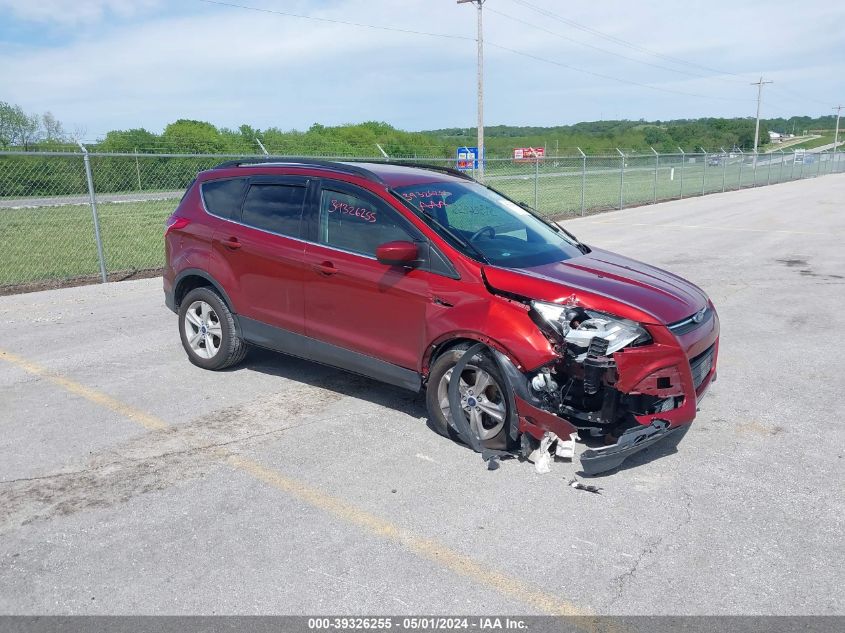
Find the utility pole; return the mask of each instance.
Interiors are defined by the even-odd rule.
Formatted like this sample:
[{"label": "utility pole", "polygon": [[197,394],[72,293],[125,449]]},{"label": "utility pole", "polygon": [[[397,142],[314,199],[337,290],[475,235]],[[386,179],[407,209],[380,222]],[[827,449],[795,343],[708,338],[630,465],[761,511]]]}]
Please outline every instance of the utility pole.
[{"label": "utility pole", "polygon": [[756,155],[758,147],[759,137],[759,132],[760,116],[762,96],[762,89],[763,85],[773,83],[773,81],[764,81],[762,75],[758,82],[754,82],[750,85],[758,85],[757,109],[754,141],[755,163],[756,166]]},{"label": "utility pole", "polygon": [[844,106],[843,105],[839,105],[833,108],[833,109],[837,111],[836,125],[834,143],[833,150],[834,154],[837,150],[839,130],[839,125],[840,121],[841,111]]},{"label": "utility pole", "polygon": [[477,172],[478,180],[483,182],[484,178],[484,160],[485,156],[484,143],[483,102],[483,37],[482,6],[486,0],[457,0],[457,4],[472,3],[477,4],[477,44],[478,48],[477,71],[477,131],[478,161],[479,168]]}]

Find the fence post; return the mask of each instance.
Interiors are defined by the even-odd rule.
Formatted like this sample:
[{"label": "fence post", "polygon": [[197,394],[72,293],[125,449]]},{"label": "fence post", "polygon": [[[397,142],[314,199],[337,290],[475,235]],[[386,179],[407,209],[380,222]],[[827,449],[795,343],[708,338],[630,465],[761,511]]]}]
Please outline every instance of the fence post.
[{"label": "fence post", "polygon": [[737,148],[737,149],[740,154],[740,164],[739,175],[738,190],[741,190],[742,186],[742,174],[744,163],[744,158],[745,154],[743,153],[741,149]]},{"label": "fence post", "polygon": [[758,158],[758,152],[755,148],[754,152],[753,167],[753,185],[751,186],[755,186],[757,185],[756,178]]},{"label": "fence post", "polygon": [[728,160],[728,156],[723,147],[720,147],[722,164],[723,164],[722,192],[725,192],[726,188],[726,168]]},{"label": "fence post", "polygon": [[539,170],[539,156],[538,157],[535,152],[535,168],[534,191],[534,209],[539,211],[538,202],[538,192]]},{"label": "fence post", "polygon": [[707,162],[708,158],[706,150],[702,147],[699,147],[703,153],[703,172],[702,181],[701,196],[705,195],[706,178],[707,166]]},{"label": "fence post", "polygon": [[135,156],[136,172],[138,184],[138,191],[142,191],[141,177],[139,165],[138,151],[135,147]]},{"label": "fence post", "polygon": [[653,200],[656,205],[657,201],[657,184],[659,164],[659,154],[650,146],[651,151],[655,154],[655,163],[653,183]]},{"label": "fence post", "polygon": [[816,176],[819,176],[821,173],[821,167],[824,154],[824,152],[819,152],[818,156],[819,156],[817,172]]},{"label": "fence post", "polygon": [[83,158],[92,213],[95,237],[102,283],[107,282],[107,276],[100,230],[96,199],[89,156],[87,150],[81,141],[77,141],[83,153]]},{"label": "fence post", "polygon": [[581,190],[581,215],[584,216],[585,214],[585,195],[586,173],[586,154],[577,146],[578,151],[581,153],[582,159],[582,167]]},{"label": "fence post", "polygon": [[805,150],[802,154],[801,168],[799,174],[799,179],[803,179],[804,175],[804,171],[807,155],[807,154]]},{"label": "fence post", "polygon": [[680,174],[680,198],[683,199],[684,189],[684,176],[686,160],[684,150],[678,146],[679,151],[680,151],[682,156],[682,160]]},{"label": "fence post", "polygon": [[794,180],[794,169],[796,153],[794,149],[791,156],[793,156],[792,161],[790,172],[790,181]]},{"label": "fence post", "polygon": [[779,148],[780,155],[780,165],[778,175],[778,183],[782,182],[783,180],[783,174],[784,158],[785,154],[782,149],[783,148]]},{"label": "fence post", "polygon": [[624,177],[625,159],[625,155],[617,147],[616,150],[620,156],[620,199],[619,210],[623,209],[624,203]]},{"label": "fence post", "polygon": [[767,175],[767,185],[771,185],[771,172],[772,158],[772,154],[770,151],[769,154],[768,166]]}]

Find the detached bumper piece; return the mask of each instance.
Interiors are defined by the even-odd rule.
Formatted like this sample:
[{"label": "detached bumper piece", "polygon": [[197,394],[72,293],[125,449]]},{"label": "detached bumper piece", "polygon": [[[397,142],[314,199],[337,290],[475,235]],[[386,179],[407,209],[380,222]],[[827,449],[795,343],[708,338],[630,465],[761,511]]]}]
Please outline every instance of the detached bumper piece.
[{"label": "detached bumper piece", "polygon": [[630,429],[623,433],[616,444],[598,448],[585,450],[580,456],[580,460],[583,472],[588,475],[594,475],[611,470],[621,465],[623,461],[632,455],[654,444],[667,437],[676,433],[682,435],[688,430],[689,424],[670,428],[668,422],[656,420],[648,426]]}]

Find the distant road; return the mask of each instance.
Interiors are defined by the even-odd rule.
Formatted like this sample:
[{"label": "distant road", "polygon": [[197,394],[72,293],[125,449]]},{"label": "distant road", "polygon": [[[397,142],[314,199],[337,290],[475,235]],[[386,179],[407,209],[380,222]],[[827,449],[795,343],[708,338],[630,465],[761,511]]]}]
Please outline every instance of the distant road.
[{"label": "distant road", "polygon": [[[807,150],[807,152],[811,152],[816,153],[832,150],[834,146],[834,142],[829,144],[813,148]],[[845,142],[845,141],[839,141],[837,146],[841,147]]]},{"label": "distant road", "polygon": [[[12,199],[0,199],[0,208],[33,208],[49,206],[80,205],[89,203],[89,195],[46,197],[39,197]],[[184,190],[176,191],[144,193],[144,192],[116,194],[97,194],[97,203],[124,203],[176,199],[182,198]]]}]

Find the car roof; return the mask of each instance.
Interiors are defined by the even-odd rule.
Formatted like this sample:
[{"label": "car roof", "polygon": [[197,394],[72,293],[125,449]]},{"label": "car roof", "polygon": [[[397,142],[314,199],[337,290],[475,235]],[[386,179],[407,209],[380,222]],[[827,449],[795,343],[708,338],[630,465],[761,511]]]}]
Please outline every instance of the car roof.
[{"label": "car roof", "polygon": [[453,173],[451,169],[444,171],[444,167],[408,164],[369,162],[344,162],[344,164],[363,167],[381,178],[389,187],[393,188],[417,184],[424,184],[448,181],[464,182],[470,178],[459,173]]},{"label": "car roof", "polygon": [[250,173],[277,173],[277,169],[293,168],[298,169],[316,169],[362,177],[391,188],[422,184],[472,181],[471,177],[445,166],[410,163],[353,161],[332,161],[303,158],[252,158],[229,161],[215,167],[211,172],[218,170],[248,169]]}]

